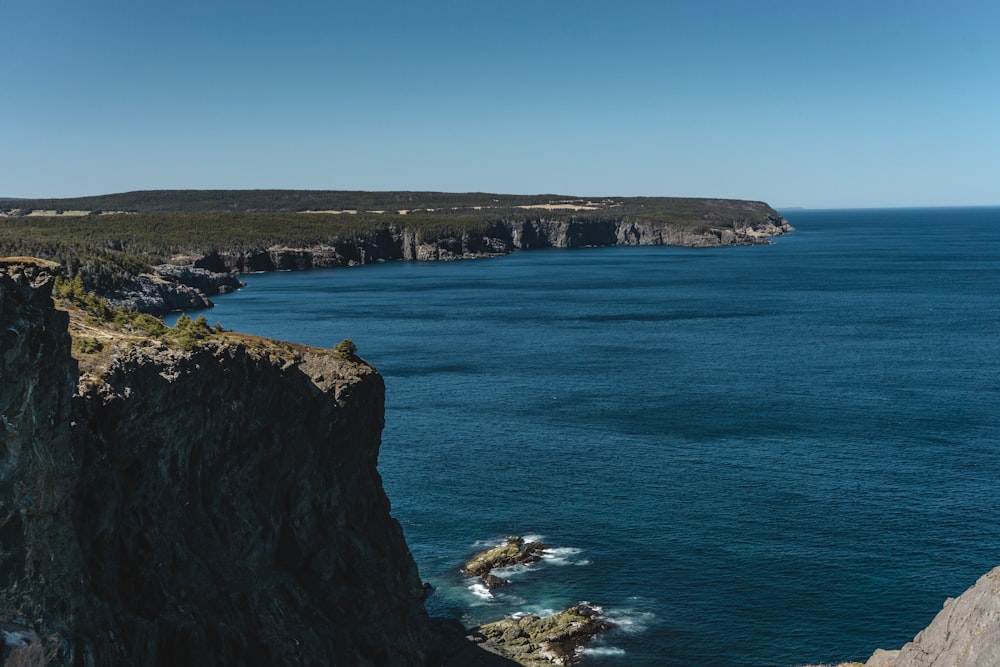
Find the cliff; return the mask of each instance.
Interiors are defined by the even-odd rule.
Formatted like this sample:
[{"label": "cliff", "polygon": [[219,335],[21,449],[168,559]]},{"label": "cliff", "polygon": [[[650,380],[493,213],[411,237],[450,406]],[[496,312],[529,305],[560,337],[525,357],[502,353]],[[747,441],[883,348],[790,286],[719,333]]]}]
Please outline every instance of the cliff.
[{"label": "cliff", "polygon": [[[3,664],[72,665],[220,665],[224,664],[423,665],[430,649],[430,623],[423,606],[424,591],[397,522],[392,519],[376,468],[383,415],[384,387],[379,373],[357,358],[341,358],[336,352],[220,333],[188,352],[130,334],[104,329],[52,308],[53,267],[25,261],[0,267],[0,623],[4,639]],[[101,344],[101,351],[72,356],[68,326],[79,326]]]},{"label": "cliff", "polygon": [[393,223],[348,240],[318,245],[294,247],[278,244],[264,249],[238,252],[217,250],[193,259],[193,266],[215,272],[245,272],[339,267],[398,260],[435,261],[506,255],[516,250],[546,248],[575,248],[618,245],[671,245],[691,247],[713,247],[731,245],[756,245],[792,231],[792,227],[767,205],[759,202],[743,202],[745,209],[733,211],[730,217],[709,218],[699,225],[679,225],[667,220],[620,215],[598,215],[576,219],[533,217],[505,217],[478,229],[430,232]]}]

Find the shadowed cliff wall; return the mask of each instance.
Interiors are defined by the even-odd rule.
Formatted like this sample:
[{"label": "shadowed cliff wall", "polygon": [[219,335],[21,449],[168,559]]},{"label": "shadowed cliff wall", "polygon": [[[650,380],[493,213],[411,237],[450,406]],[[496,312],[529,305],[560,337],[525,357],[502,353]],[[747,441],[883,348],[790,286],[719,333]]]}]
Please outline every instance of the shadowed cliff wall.
[{"label": "shadowed cliff wall", "polygon": [[385,393],[380,375],[360,360],[346,360],[329,351],[228,336],[187,353],[147,341],[117,340],[73,396],[79,371],[71,357],[66,314],[52,309],[48,269],[0,267],[0,406],[4,441],[0,463],[0,624],[5,636],[4,658],[11,663],[113,665],[122,664],[423,665],[430,633],[421,583],[397,522],[392,519],[376,468]]}]

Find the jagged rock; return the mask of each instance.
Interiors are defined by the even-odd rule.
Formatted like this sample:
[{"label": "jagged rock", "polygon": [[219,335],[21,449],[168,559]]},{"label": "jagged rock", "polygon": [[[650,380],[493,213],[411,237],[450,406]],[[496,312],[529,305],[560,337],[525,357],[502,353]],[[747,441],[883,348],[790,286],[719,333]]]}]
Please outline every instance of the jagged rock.
[{"label": "jagged rock", "polygon": [[611,624],[602,616],[599,608],[583,603],[552,616],[540,617],[530,614],[486,624],[472,630],[472,635],[481,638],[487,647],[527,667],[543,667],[553,665],[573,665],[576,659],[577,649],[596,635],[610,628]]},{"label": "jagged rock", "polygon": [[505,543],[476,554],[466,562],[461,571],[467,576],[482,578],[485,584],[490,588],[490,576],[494,580],[504,581],[490,574],[494,569],[521,564],[528,564],[541,560],[543,551],[546,547],[540,542],[526,542],[523,537],[513,536],[507,538]]},{"label": "jagged rock", "polygon": [[510,581],[492,574],[481,575],[481,578],[487,588],[491,590],[508,585]]},{"label": "jagged rock", "polygon": [[142,274],[123,282],[113,290],[106,293],[105,296],[111,305],[120,308],[158,315],[180,310],[194,310],[212,307],[213,303],[198,289],[170,280],[165,279],[157,275]]},{"label": "jagged rock", "polygon": [[942,609],[927,628],[918,633],[914,639],[897,651],[877,650],[866,664],[870,667],[983,667],[989,665],[1000,665],[1000,566],[983,576],[970,588],[956,599],[948,599]]},{"label": "jagged rock", "polygon": [[158,315],[181,310],[195,310],[214,306],[208,296],[227,293],[240,288],[244,284],[231,273],[217,273],[203,269],[174,265],[157,265],[153,274],[141,274],[121,284],[105,295],[109,302],[116,307]]},{"label": "jagged rock", "polygon": [[215,272],[204,269],[170,264],[164,264],[153,267],[155,274],[163,279],[191,287],[199,291],[206,296],[229,293],[239,289],[245,285],[232,272]]}]

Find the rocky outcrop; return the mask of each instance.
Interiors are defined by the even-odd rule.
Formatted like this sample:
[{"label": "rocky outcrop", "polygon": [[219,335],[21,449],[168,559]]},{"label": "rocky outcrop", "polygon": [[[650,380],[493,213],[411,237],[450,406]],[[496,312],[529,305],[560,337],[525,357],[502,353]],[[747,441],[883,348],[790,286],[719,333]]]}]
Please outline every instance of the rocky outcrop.
[{"label": "rocky outcrop", "polygon": [[970,588],[956,599],[947,599],[943,608],[929,625],[901,649],[890,651],[878,649],[866,663],[867,667],[982,667],[988,665],[1000,665],[1000,566],[983,576]]},{"label": "rocky outcrop", "polygon": [[480,578],[489,589],[505,586],[509,582],[492,574],[492,570],[517,565],[534,563],[541,560],[546,547],[543,543],[536,541],[527,542],[521,536],[511,536],[502,544],[476,554],[463,565],[462,572],[467,576]]},{"label": "rocky outcrop", "polygon": [[553,665],[573,665],[577,659],[577,650],[596,635],[608,629],[610,625],[603,617],[600,609],[585,603],[550,616],[543,617],[527,614],[486,624],[472,630],[472,636],[481,640],[486,648],[507,657],[526,667],[549,667]]},{"label": "rocky outcrop", "polygon": [[423,665],[428,655],[430,624],[423,606],[424,591],[398,524],[392,519],[376,468],[383,413],[383,382],[373,368],[330,351],[222,334],[189,352],[123,337],[105,344],[103,363],[88,362],[95,374],[81,378],[71,354],[66,314],[51,307],[52,269],[31,265],[0,267],[0,619],[5,664],[60,665],[254,665]]},{"label": "rocky outcrop", "polygon": [[154,267],[154,274],[142,274],[122,283],[114,290],[104,295],[114,307],[158,315],[181,310],[196,310],[212,307],[210,296],[228,293],[240,288],[244,284],[232,273],[214,272],[199,268],[166,264]]}]

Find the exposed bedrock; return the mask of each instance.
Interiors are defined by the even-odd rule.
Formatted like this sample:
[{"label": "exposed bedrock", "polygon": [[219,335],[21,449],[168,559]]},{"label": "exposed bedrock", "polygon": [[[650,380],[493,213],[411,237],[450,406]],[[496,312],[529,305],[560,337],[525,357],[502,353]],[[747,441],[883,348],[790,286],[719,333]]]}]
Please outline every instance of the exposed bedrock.
[{"label": "exposed bedrock", "polygon": [[142,274],[122,283],[115,291],[105,294],[112,306],[158,315],[181,310],[194,310],[208,308],[213,305],[209,297],[234,291],[244,284],[231,272],[218,273],[199,268],[166,264],[154,267],[154,274]]}]

